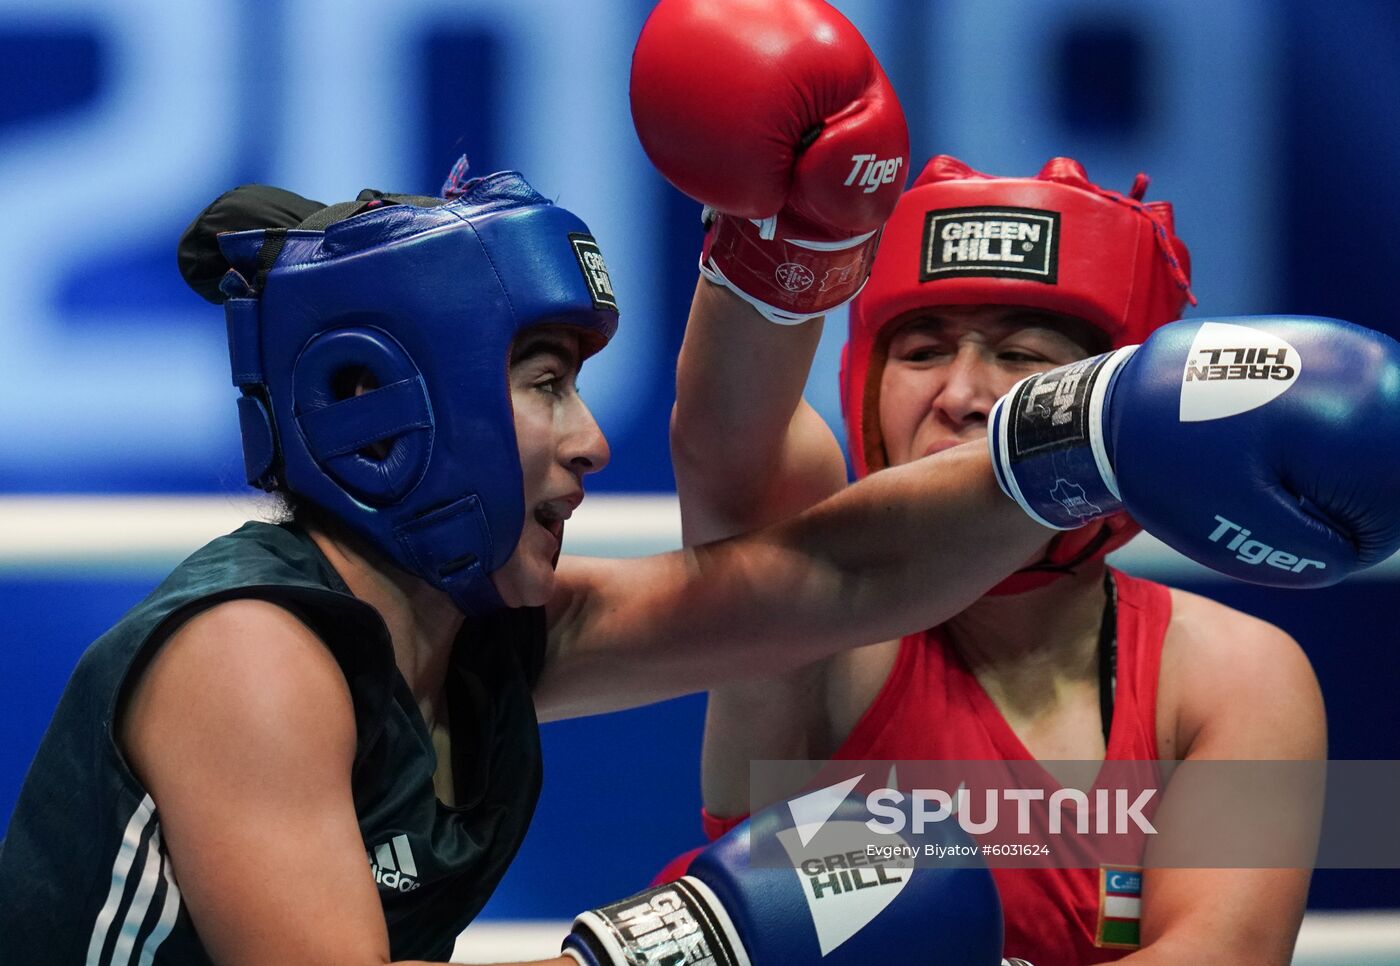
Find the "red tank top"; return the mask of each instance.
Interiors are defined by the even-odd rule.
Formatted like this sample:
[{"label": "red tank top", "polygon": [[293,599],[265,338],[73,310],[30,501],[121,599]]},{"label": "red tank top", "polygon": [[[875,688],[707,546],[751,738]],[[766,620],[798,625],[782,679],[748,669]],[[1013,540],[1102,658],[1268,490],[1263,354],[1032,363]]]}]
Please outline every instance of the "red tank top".
[{"label": "red tank top", "polygon": [[[877,696],[833,758],[840,760],[1028,760],[1032,757],[966,665],[937,628],[902,639],[896,662]],[[1022,957],[1039,966],[1071,966],[1112,961],[1127,955],[1135,947],[1123,943],[1136,930],[1121,918],[1124,902],[1140,894],[1140,877],[1098,869],[993,869],[1005,912],[1005,955]],[[1156,698],[1162,645],[1170,617],[1169,588],[1114,571],[1118,597],[1117,626],[1118,658],[1114,708],[1106,751],[1106,760],[1156,760]]]}]

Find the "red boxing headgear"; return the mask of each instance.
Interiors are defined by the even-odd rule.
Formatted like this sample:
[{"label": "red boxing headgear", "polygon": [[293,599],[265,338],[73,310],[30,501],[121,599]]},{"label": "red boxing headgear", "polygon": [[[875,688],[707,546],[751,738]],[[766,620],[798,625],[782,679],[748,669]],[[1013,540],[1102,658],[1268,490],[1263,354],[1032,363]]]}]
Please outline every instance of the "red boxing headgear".
[{"label": "red boxing headgear", "polygon": [[[849,450],[858,477],[888,465],[879,422],[879,390],[890,336],[898,321],[933,306],[1005,305],[1032,308],[1083,319],[1107,334],[1113,347],[1140,343],[1155,329],[1178,318],[1189,298],[1189,252],[1175,235],[1172,207],[1167,201],[1142,202],[1149,180],[1139,173],[1127,197],[1092,184],[1078,161],[1054,157],[1035,178],[1001,178],[978,172],[954,158],[942,155],[933,157],[898,203],[886,226],[868,283],[851,305],[849,338],[842,355],[841,393]],[[993,589],[992,593],[1017,593],[1044,585],[1080,563],[1103,556],[1137,534],[1137,526],[1121,514],[1054,538],[1043,560],[1022,570]]]}]

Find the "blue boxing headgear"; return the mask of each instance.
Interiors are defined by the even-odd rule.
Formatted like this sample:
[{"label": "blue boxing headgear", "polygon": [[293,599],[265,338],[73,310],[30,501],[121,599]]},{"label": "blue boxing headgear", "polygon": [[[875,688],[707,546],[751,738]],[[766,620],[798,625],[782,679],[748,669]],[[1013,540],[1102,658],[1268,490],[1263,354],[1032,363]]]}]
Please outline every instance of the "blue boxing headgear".
[{"label": "blue boxing headgear", "polygon": [[[265,489],[284,488],[327,512],[399,566],[446,592],[469,615],[504,606],[488,576],[511,557],[525,522],[523,484],[508,381],[509,348],[518,332],[535,325],[556,324],[580,328],[585,356],[603,346],[616,329],[617,309],[601,254],[583,221],[536,193],[518,173],[506,172],[478,180],[452,201],[394,196],[382,208],[353,203],[328,207],[296,228],[227,232],[217,242],[232,269],[222,282],[234,383],[244,392],[238,403],[248,481]],[[354,376],[367,373],[376,387],[353,396]]]}]

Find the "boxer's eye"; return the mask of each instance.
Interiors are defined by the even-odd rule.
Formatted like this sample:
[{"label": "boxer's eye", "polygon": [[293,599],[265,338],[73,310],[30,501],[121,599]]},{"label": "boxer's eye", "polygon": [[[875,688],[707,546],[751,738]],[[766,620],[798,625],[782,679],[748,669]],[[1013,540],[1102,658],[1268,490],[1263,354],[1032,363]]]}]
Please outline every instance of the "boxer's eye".
[{"label": "boxer's eye", "polygon": [[1019,349],[1007,349],[998,353],[998,358],[1006,362],[1026,364],[1033,364],[1049,362],[1042,354]]},{"label": "boxer's eye", "polygon": [[895,355],[897,359],[907,362],[916,363],[936,361],[949,355],[949,350],[939,345],[931,343],[910,344]]}]

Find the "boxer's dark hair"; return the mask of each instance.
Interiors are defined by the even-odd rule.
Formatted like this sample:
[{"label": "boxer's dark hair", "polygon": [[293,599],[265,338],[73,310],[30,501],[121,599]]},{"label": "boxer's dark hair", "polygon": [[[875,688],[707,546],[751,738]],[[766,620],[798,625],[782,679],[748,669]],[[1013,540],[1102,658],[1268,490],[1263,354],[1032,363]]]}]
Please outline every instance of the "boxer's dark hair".
[{"label": "boxer's dark hair", "polygon": [[228,298],[219,286],[231,266],[219,247],[218,235],[225,232],[278,228],[284,231],[271,233],[259,260],[266,263],[256,279],[246,279],[255,289],[260,288],[265,274],[280,251],[285,229],[324,230],[328,225],[361,212],[386,205],[403,203],[432,208],[447,203],[444,198],[390,193],[372,189],[363,189],[354,201],[330,205],[308,199],[287,190],[261,184],[248,184],[233,189],[220,196],[200,213],[183,232],[177,247],[177,259],[182,276],[191,289],[212,303],[221,304]]},{"label": "boxer's dark hair", "polygon": [[327,206],[286,190],[266,185],[249,184],[237,187],[221,195],[199,213],[181,235],[177,249],[177,260],[182,277],[195,292],[212,303],[222,304],[227,297],[220,291],[220,282],[231,267],[219,248],[217,236],[224,232],[272,228],[293,228]]},{"label": "boxer's dark hair", "polygon": [[[295,227],[326,206],[322,203],[311,200],[286,190],[267,185],[247,184],[232,189],[219,196],[194,218],[181,235],[177,248],[177,261],[181,275],[193,291],[212,303],[221,304],[227,299],[219,285],[231,267],[220,249],[217,239],[222,232]],[[303,522],[310,514],[295,495],[280,487],[269,492],[276,502],[268,515],[276,522],[294,521]]]}]

